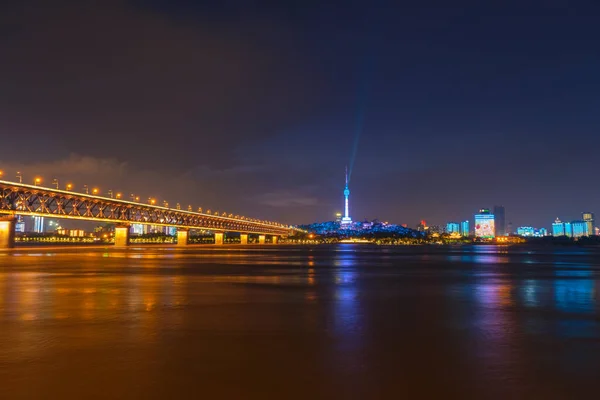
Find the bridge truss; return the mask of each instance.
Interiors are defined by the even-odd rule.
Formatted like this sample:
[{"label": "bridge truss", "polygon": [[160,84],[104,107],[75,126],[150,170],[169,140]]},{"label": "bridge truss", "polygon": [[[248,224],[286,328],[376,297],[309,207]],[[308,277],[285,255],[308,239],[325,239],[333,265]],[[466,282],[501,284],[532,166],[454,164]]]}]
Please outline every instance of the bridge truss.
[{"label": "bridge truss", "polygon": [[291,235],[295,229],[286,225],[238,216],[228,215],[212,215],[208,212],[196,212],[163,207],[124,200],[60,190],[4,181],[0,181],[0,213],[16,215],[36,216],[89,221],[95,221],[120,224],[142,224],[215,231],[278,235]]}]

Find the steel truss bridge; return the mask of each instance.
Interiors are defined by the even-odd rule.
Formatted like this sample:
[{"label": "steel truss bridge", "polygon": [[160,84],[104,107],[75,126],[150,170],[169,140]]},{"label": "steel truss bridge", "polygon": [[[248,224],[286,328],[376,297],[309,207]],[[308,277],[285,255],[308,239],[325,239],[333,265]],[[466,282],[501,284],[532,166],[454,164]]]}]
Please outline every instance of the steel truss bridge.
[{"label": "steel truss bridge", "polygon": [[0,181],[0,214],[48,217],[87,221],[95,221],[113,223],[120,225],[139,224],[174,227],[185,229],[209,230],[220,232],[237,232],[247,234],[253,234],[283,236],[292,234],[296,229],[292,227],[277,223],[257,220],[236,215],[222,215],[182,210],[105,197],[12,182]]}]

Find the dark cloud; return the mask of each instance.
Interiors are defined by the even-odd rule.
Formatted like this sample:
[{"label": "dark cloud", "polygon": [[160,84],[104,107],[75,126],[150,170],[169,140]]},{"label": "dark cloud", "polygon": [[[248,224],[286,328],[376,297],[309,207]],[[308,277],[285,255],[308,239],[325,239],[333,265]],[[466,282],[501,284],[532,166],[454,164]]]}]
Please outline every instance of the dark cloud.
[{"label": "dark cloud", "polygon": [[500,203],[507,207],[507,219],[516,224],[548,225],[554,217],[574,218],[585,209],[598,212],[600,189],[594,184],[600,123],[597,117],[600,60],[593,41],[599,35],[597,6],[567,13],[560,4],[510,2],[440,2],[401,3],[385,1],[288,2],[80,1],[3,2],[0,19],[0,167],[11,177],[19,169],[28,181],[41,174],[48,185],[52,178],[147,197],[293,223],[329,219],[342,208],[343,170],[348,163],[359,114],[365,117],[352,178],[351,209],[355,218],[377,218],[413,225],[423,218],[434,223],[469,218],[478,208]]}]

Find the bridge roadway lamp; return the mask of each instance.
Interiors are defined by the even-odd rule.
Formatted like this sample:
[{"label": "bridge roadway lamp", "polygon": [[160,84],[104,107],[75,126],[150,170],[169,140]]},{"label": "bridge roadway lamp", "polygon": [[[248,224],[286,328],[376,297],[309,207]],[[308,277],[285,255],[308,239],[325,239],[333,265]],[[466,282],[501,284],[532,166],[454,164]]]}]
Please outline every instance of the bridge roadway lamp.
[{"label": "bridge roadway lamp", "polygon": [[58,179],[54,178],[52,183],[55,185],[57,190],[59,189],[59,183]]},{"label": "bridge roadway lamp", "polygon": [[39,185],[42,181],[41,178],[37,177],[34,180],[34,184],[35,186]]},{"label": "bridge roadway lamp", "polygon": [[71,184],[67,184],[66,186],[66,190],[69,191],[72,189],[73,185]]},{"label": "bridge roadway lamp", "polygon": [[19,178],[19,183],[22,183],[22,176],[21,172],[18,171],[16,177],[18,180]]},{"label": "bridge roadway lamp", "polygon": [[99,189],[97,188],[93,188],[92,193],[94,195],[98,195],[99,193]]},{"label": "bridge roadway lamp", "polygon": [[1,169],[0,171],[0,179],[1,179],[3,175],[3,171]]}]

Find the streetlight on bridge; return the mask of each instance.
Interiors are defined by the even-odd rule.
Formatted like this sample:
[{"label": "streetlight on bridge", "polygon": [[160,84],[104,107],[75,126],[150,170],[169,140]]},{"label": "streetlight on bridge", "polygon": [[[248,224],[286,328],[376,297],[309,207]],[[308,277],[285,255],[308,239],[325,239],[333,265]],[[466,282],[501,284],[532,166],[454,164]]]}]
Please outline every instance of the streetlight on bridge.
[{"label": "streetlight on bridge", "polygon": [[92,194],[94,195],[98,195],[99,193],[99,189],[97,188],[93,188],[92,190]]},{"label": "streetlight on bridge", "polygon": [[17,175],[15,176],[19,179],[19,183],[22,183],[22,176],[21,172],[17,171]]},{"label": "streetlight on bridge", "polygon": [[109,192],[107,192],[110,198],[113,198],[113,192],[110,188],[108,191]]},{"label": "streetlight on bridge", "polygon": [[66,191],[68,191],[72,190],[73,185],[69,183],[67,184],[66,185]]},{"label": "streetlight on bridge", "polygon": [[83,188],[86,194],[89,194],[89,190],[88,185],[83,185]]},{"label": "streetlight on bridge", "polygon": [[55,185],[57,190],[59,189],[59,182],[57,178],[54,178],[52,183]]},{"label": "streetlight on bridge", "polygon": [[37,176],[34,180],[34,186],[35,186],[39,185],[42,181],[42,179],[38,177]]},{"label": "streetlight on bridge", "polygon": [[116,196],[117,199],[121,199],[122,197],[122,193],[117,193]]}]

